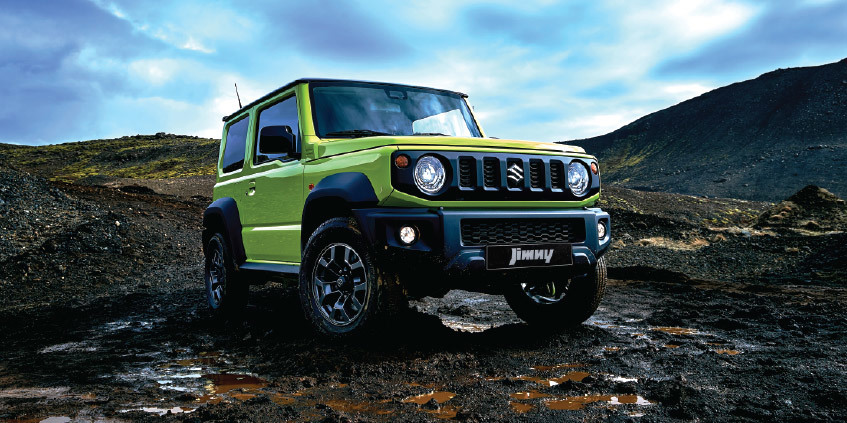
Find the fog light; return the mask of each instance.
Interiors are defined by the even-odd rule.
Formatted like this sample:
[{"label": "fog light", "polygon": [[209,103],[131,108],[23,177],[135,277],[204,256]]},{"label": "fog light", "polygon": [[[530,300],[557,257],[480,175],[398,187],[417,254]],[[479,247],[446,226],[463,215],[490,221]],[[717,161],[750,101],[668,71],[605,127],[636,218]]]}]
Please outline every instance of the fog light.
[{"label": "fog light", "polygon": [[399,237],[402,243],[409,245],[413,244],[417,240],[418,236],[417,232],[415,228],[410,226],[402,226],[399,231]]},{"label": "fog light", "polygon": [[603,239],[605,238],[607,234],[607,230],[606,225],[604,221],[600,221],[602,222],[597,223],[597,227],[598,239]]}]

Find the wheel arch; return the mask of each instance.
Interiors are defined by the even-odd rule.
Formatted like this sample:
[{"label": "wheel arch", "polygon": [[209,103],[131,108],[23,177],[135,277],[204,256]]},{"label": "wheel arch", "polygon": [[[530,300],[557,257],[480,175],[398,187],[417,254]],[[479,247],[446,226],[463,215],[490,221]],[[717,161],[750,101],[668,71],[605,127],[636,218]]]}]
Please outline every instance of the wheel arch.
[{"label": "wheel arch", "polygon": [[334,217],[354,217],[352,210],[376,206],[378,202],[373,186],[367,176],[360,172],[343,172],[327,176],[320,181],[310,193],[305,200],[301,222],[301,251],[310,237],[322,222]]},{"label": "wheel arch", "polygon": [[230,197],[225,197],[214,201],[204,210],[203,217],[203,248],[205,253],[206,245],[207,241],[213,232],[219,231],[223,234],[233,257],[234,262],[238,265],[243,264],[246,260],[246,256],[241,233],[242,229],[239,212],[236,201]]}]

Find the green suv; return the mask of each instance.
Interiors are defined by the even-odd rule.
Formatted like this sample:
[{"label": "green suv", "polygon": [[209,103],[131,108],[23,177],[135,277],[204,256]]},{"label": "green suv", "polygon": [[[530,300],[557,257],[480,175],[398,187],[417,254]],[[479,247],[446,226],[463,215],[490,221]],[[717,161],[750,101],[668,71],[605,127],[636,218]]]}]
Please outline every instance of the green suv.
[{"label": "green suv", "polygon": [[249,285],[288,276],[298,278],[300,301],[306,317],[321,334],[340,336],[363,332],[403,307],[408,297],[442,296],[452,288],[503,295],[520,319],[551,330],[576,325],[590,317],[603,297],[606,281],[604,255],[610,243],[610,215],[593,206],[601,194],[598,161],[576,146],[487,138],[462,93],[416,86],[330,79],[301,79],[292,82],[225,117],[213,202],[204,212],[205,283],[209,305],[217,314],[238,314],[246,304]]}]

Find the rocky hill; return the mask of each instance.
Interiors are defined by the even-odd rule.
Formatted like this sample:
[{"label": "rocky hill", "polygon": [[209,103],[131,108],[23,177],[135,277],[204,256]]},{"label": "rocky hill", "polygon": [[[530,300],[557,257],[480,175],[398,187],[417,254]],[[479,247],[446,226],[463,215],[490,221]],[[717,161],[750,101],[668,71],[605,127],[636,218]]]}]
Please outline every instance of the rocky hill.
[{"label": "rocky hill", "polygon": [[120,138],[86,141],[40,146],[23,146],[0,143],[0,162],[24,171],[54,180],[68,182],[93,179],[97,183],[116,178],[130,178],[159,179],[214,174],[220,140],[192,136],[159,133],[154,135],[125,136]]},{"label": "rocky hill", "polygon": [[836,63],[813,67],[782,69],[764,74],[755,79],[726,86],[641,118],[611,133],[598,137],[567,142],[581,146],[602,160],[604,181],[636,189],[778,202],[807,185],[821,186],[842,197],[847,195],[847,66],[846,59]]}]

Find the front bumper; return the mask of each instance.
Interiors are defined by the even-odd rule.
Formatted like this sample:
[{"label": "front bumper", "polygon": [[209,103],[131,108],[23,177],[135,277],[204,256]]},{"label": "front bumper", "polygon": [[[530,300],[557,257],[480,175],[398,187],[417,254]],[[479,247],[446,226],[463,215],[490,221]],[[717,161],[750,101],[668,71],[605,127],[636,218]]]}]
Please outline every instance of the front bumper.
[{"label": "front bumper", "polygon": [[[381,257],[383,266],[393,266],[402,271],[409,271],[419,274],[441,273],[446,276],[462,276],[506,274],[519,271],[517,269],[501,270],[487,270],[485,245],[464,245],[462,238],[462,221],[469,219],[497,219],[521,221],[535,219],[567,219],[580,222],[584,227],[584,240],[572,243],[572,265],[554,268],[564,272],[583,273],[585,269],[596,265],[597,261],[609,248],[611,237],[610,215],[598,208],[539,210],[430,209],[423,208],[374,208],[353,210],[364,234]],[[412,225],[418,229],[420,237],[413,245],[404,245],[398,238],[399,228],[405,225]],[[597,225],[602,220],[607,226],[606,237],[598,240]]]}]

